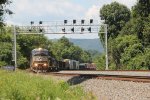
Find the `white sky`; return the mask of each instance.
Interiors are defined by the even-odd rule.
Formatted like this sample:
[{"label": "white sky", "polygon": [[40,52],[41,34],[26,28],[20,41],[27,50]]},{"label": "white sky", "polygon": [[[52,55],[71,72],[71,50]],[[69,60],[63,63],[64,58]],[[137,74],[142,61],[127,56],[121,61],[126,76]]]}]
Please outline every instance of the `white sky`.
[{"label": "white sky", "polygon": [[[68,19],[70,20],[75,19],[91,19],[89,18],[96,19],[100,19],[99,16],[99,9],[105,4],[109,4],[114,1],[116,1],[127,6],[129,8],[131,8],[135,4],[137,0],[13,0],[13,2],[9,7],[15,14],[11,16],[7,16],[5,19],[7,24],[24,25],[30,24],[30,21],[36,21],[38,22],[42,20],[43,21],[61,20]],[[68,35],[65,37],[72,38],[98,38],[98,35],[96,34],[91,35],[87,34],[88,35],[85,34],[81,35]],[[63,36],[63,35],[58,34],[60,35],[50,35],[47,37],[52,38],[59,38]]]}]

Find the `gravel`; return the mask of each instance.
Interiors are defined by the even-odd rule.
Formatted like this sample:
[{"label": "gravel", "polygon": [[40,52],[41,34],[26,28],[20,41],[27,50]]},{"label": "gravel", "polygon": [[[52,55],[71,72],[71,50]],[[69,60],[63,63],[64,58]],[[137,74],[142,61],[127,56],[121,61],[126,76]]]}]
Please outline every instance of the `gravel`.
[{"label": "gravel", "polygon": [[58,76],[53,76],[51,77],[57,80],[63,80],[67,82],[72,86],[77,86],[79,85],[83,87],[86,92],[91,92],[96,96],[98,100],[150,100],[150,83],[141,83],[128,81],[112,80],[93,79],[89,79],[77,76],[72,77],[70,76],[62,76],[64,77]]}]

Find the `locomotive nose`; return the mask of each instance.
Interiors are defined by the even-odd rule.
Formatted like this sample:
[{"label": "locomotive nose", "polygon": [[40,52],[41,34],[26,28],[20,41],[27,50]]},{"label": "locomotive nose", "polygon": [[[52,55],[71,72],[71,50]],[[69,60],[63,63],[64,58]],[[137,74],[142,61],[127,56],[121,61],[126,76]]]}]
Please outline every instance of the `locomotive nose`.
[{"label": "locomotive nose", "polygon": [[36,67],[39,65],[36,63],[33,65]]},{"label": "locomotive nose", "polygon": [[42,61],[42,58],[41,57],[37,58],[40,60],[38,61]]}]

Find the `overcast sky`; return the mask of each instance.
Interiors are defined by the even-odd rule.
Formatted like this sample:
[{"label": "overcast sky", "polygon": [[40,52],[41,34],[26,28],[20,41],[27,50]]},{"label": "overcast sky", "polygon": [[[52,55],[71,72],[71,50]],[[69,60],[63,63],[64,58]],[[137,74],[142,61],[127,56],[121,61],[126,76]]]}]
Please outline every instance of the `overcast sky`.
[{"label": "overcast sky", "polygon": [[[11,24],[20,25],[25,25],[30,24],[30,21],[36,21],[38,22],[42,20],[43,21],[62,20],[66,19],[70,20],[75,19],[91,19],[89,18],[96,19],[100,19],[99,16],[99,9],[105,4],[109,4],[114,1],[116,1],[127,6],[129,8],[131,8],[135,4],[137,0],[12,0],[13,2],[9,7],[15,14],[11,16],[7,16],[5,19],[7,23]],[[81,35],[67,35],[67,37],[72,38],[98,38],[98,36],[97,34],[91,35],[90,36],[85,34]],[[60,35],[51,35],[47,37],[51,38],[58,38],[64,36],[59,34]]]}]

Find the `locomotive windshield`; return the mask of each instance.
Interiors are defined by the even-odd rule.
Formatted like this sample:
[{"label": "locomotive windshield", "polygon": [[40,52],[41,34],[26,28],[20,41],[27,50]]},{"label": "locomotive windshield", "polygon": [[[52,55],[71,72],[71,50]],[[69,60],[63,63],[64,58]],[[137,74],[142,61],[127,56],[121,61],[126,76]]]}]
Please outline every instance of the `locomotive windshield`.
[{"label": "locomotive windshield", "polygon": [[32,51],[32,56],[48,56],[49,54],[48,50],[44,49],[35,49],[33,50]]}]

